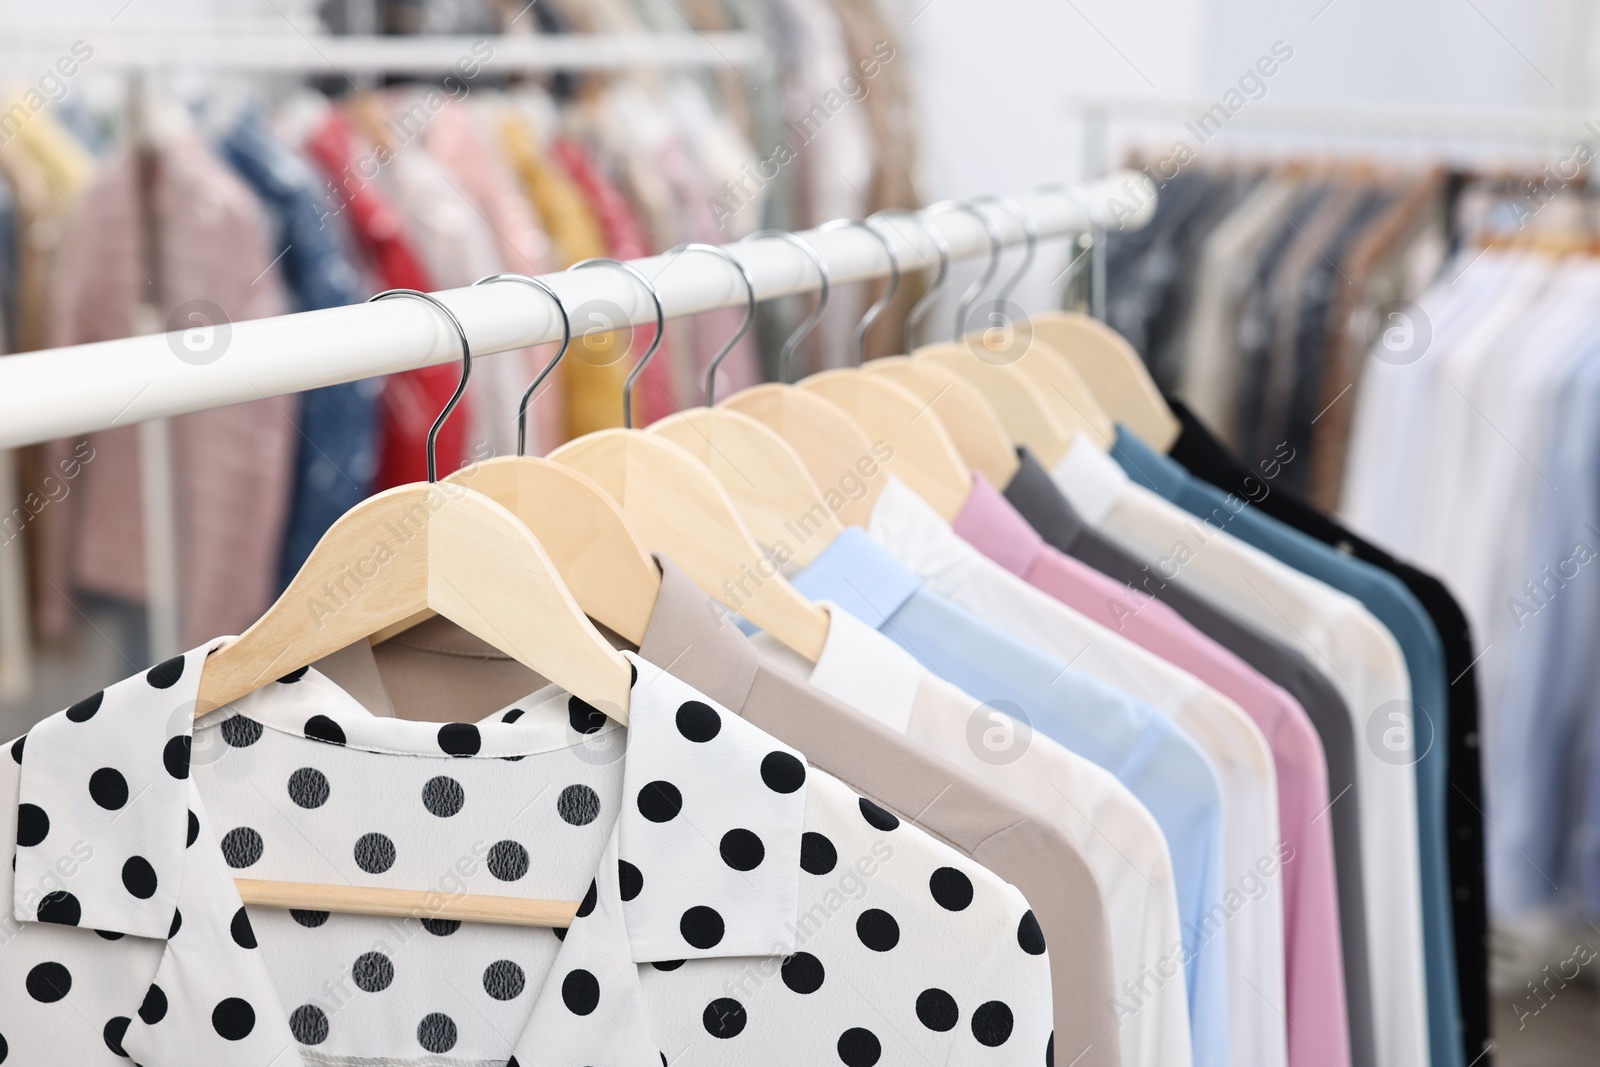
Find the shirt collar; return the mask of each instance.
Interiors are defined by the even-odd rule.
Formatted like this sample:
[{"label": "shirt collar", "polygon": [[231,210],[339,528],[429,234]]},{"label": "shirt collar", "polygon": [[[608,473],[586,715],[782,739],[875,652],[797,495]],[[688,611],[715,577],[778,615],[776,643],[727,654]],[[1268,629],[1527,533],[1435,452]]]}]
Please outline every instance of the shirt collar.
[{"label": "shirt collar", "polygon": [[821,654],[814,664],[764,632],[752,636],[751,643],[766,663],[819,690],[901,734],[908,732],[923,672],[916,660],[891,640],[830,601],[822,600],[817,603],[830,613],[830,625]]},{"label": "shirt collar", "polygon": [[1154,450],[1119,423],[1111,456],[1131,479],[1170,501],[1177,502],[1187,487],[1188,475],[1176,461]]},{"label": "shirt collar", "polygon": [[790,581],[798,590],[811,599],[828,599],[876,630],[881,629],[923,585],[922,578],[905,566],[858,527],[847,527],[813,562]]},{"label": "shirt collar", "polygon": [[[652,822],[634,802],[622,805],[612,834],[618,855],[663,889],[622,904],[630,955],[637,962],[793,952],[807,767],[802,756],[654,664],[626,652],[634,669],[622,792],[630,798],[669,782],[683,798],[681,817]],[[20,770],[14,913],[19,920],[55,922],[162,940],[169,936],[184,870],[185,851],[197,830],[189,779],[196,700],[204,658],[220,639],[112,686],[41,722],[11,750]],[[295,672],[215,714],[217,724],[246,707],[267,726],[347,746],[441,758],[465,755],[450,746],[470,736],[474,759],[549,747],[554,716],[525,715],[506,723],[497,715],[473,725],[426,723],[374,717],[330,681],[309,670]],[[718,817],[730,812],[764,843],[766,861],[751,871],[735,871],[720,859]],[[688,909],[709,906],[721,917],[721,936],[692,944],[679,924]],[[571,745],[569,716],[561,715],[554,741]],[[553,685],[529,700],[567,700]]]},{"label": "shirt collar", "polygon": [[668,557],[655,555],[661,574],[660,588],[640,648],[641,657],[653,663],[660,664],[682,678],[692,679],[706,695],[736,712],[743,708],[761,668],[760,658],[739,629],[737,616],[704,594]]},{"label": "shirt collar", "polygon": [[971,563],[975,550],[954,533],[950,525],[919,496],[901,481],[891,476],[874,506],[866,529],[874,541],[891,549],[894,555],[925,579],[931,580],[952,571],[958,571]]},{"label": "shirt collar", "polygon": [[953,523],[954,532],[984,555],[1018,576],[1026,577],[1044,551],[1044,541],[1012,504],[988,483],[981,473],[975,473],[973,489],[966,504]]},{"label": "shirt collar", "polygon": [[1064,495],[1051,479],[1050,474],[1026,448],[1018,448],[1019,467],[1004,491],[1005,498],[1048,543],[1065,552],[1089,531]]},{"label": "shirt collar", "polygon": [[1067,453],[1051,473],[1052,479],[1078,515],[1091,526],[1099,527],[1120,496],[1126,491],[1129,481],[1127,474],[1085,434],[1078,433]]}]

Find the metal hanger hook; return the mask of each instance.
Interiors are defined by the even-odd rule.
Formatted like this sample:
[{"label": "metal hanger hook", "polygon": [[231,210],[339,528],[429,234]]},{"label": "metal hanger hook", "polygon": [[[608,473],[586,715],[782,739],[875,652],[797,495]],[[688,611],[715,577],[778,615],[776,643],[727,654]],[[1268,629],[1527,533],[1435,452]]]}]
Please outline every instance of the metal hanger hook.
[{"label": "metal hanger hook", "polygon": [[430,428],[426,440],[426,461],[427,481],[431,484],[437,482],[436,445],[440,431],[463,397],[471,373],[472,353],[465,329],[459,319],[449,307],[433,295],[413,289],[397,288],[375,294],[368,302],[373,302],[390,297],[405,296],[419,298],[439,309],[450,322],[458,336],[461,347],[461,377],[454,392]]},{"label": "metal hanger hook", "polygon": [[741,243],[746,243],[761,239],[782,239],[796,246],[811,260],[819,276],[819,301],[814,311],[785,341],[780,350],[778,359],[779,383],[787,383],[789,379],[789,366],[794,350],[822,318],[830,298],[830,273],[826,263],[814,247],[806,240],[791,232],[778,229],[764,229],[748,235]]},{"label": "metal hanger hook", "polygon": [[887,219],[890,215],[906,217],[916,224],[933,242],[938,254],[938,264],[936,280],[922,296],[907,315],[906,323],[907,349],[915,348],[915,338],[921,322],[948,284],[951,256],[948,242],[940,231],[920,212],[905,210],[889,212],[879,212],[878,215]]},{"label": "metal hanger hook", "polygon": [[1040,187],[1036,192],[1048,194],[1058,194],[1069,198],[1083,210],[1088,223],[1086,232],[1090,241],[1088,252],[1090,257],[1089,305],[1091,317],[1103,322],[1105,317],[1106,279],[1107,265],[1105,239],[1106,228],[1099,212],[1088,202],[1077,188],[1065,183],[1054,183]]},{"label": "metal hanger hook", "polygon": [[[746,312],[743,322],[735,333],[723,346],[709,364],[706,375],[706,407],[713,406],[715,377],[721,364],[752,326],[756,311],[756,299],[754,282],[744,265],[724,248],[708,243],[690,242],[669,250],[666,255],[675,257],[690,252],[700,252],[715,255],[724,259],[736,269],[746,288]],[[670,266],[670,262],[662,270],[663,274]]]},{"label": "metal hanger hook", "polygon": [[656,315],[656,333],[646,352],[630,371],[624,382],[622,393],[624,428],[632,429],[632,393],[637,380],[663,343],[665,319],[664,307],[655,285],[636,267],[629,263],[610,257],[598,257],[584,260],[572,265],[568,270],[575,270],[596,265],[610,265],[626,271],[645,287],[654,303]]},{"label": "metal hanger hook", "polygon": [[1026,242],[1026,251],[1023,261],[1015,273],[1002,284],[996,296],[996,301],[1003,301],[1009,296],[1031,267],[1036,257],[1040,234],[1040,229],[1034,216],[1028,212],[1012,197],[1000,195],[988,195],[976,199],[973,203],[993,204],[1000,207],[1015,218],[1023,228]]},{"label": "metal hanger hook", "polygon": [[998,229],[990,219],[969,202],[956,202],[944,201],[926,208],[925,214],[931,216],[955,210],[962,211],[972,216],[984,228],[990,243],[990,257],[983,274],[963,294],[958,304],[951,340],[959,340],[965,333],[967,320],[977,298],[993,279],[999,265],[1003,241]]},{"label": "metal hanger hook", "polygon": [[871,225],[871,218],[865,221],[841,218],[826,222],[816,230],[819,234],[849,228],[863,229],[882,244],[890,266],[890,283],[883,296],[871,305],[858,324],[853,334],[857,368],[863,364],[865,340],[871,328],[896,295],[900,282],[900,263],[890,240]]},{"label": "metal hanger hook", "polygon": [[517,437],[517,453],[518,457],[526,455],[527,417],[529,404],[537,389],[554,370],[569,350],[572,335],[570,317],[564,303],[552,287],[540,278],[518,273],[510,272],[489,275],[474,282],[474,287],[506,281],[518,282],[535,288],[549,297],[561,314],[563,326],[563,336],[560,348],[554,357],[542,368],[521,397],[518,410]]}]

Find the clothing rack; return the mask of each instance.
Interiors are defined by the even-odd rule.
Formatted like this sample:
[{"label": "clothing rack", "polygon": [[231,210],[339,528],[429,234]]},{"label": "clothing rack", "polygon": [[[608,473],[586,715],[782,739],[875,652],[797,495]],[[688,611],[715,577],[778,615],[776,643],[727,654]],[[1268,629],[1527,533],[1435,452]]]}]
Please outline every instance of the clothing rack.
[{"label": "clothing rack", "polygon": [[[229,72],[315,74],[445,74],[465,59],[475,59],[487,69],[531,73],[603,71],[626,69],[760,68],[769,62],[769,52],[760,36],[750,33],[576,34],[453,36],[340,36],[313,34],[163,33],[136,31],[106,35],[100,28],[82,35],[94,48],[91,69],[129,71],[183,68]],[[74,37],[71,29],[23,31],[0,44],[0,66],[19,71],[51,62]]]},{"label": "clothing rack", "polygon": [[[177,332],[18,354],[0,359],[0,448],[17,446],[459,360],[459,344],[454,330],[435,309],[420,301],[386,301],[223,325],[208,363],[196,363]],[[563,323],[551,303],[523,285],[484,285],[436,293],[460,320],[476,357],[560,340]],[[1126,170],[1067,191],[1039,192],[1017,198],[1019,209],[1035,221],[1041,240],[1076,234],[1098,225],[1111,229],[1141,227],[1155,211],[1155,186],[1146,175]],[[732,267],[709,256],[653,256],[633,262],[656,286],[669,318],[744,305],[744,284]],[[653,322],[654,304],[638,282],[621,270],[591,270],[544,275],[566,304],[575,323],[623,327]],[[810,259],[786,240],[727,245],[751,275],[758,300],[815,291],[819,280]],[[827,265],[834,286],[886,277],[891,265],[880,240],[853,227],[803,233]],[[883,217],[877,230],[890,240],[903,273],[938,267],[939,251],[921,225],[891,214]],[[947,211],[924,217],[944,237],[955,260],[987,255],[990,242],[983,226],[966,212]],[[1025,243],[1024,226],[1007,211],[988,212],[1008,248]]]}]

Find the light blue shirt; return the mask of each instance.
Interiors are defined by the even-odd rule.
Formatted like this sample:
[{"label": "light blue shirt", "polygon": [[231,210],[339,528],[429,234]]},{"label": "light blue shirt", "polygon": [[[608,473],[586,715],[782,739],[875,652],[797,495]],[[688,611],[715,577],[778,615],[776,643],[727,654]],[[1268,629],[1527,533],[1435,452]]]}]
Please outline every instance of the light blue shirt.
[{"label": "light blue shirt", "polygon": [[1226,505],[1229,494],[1194,477],[1173,459],[1154,451],[1120,426],[1112,455],[1131,478],[1194,515],[1210,521],[1219,507],[1233,516],[1225,531],[1301,572],[1359,600],[1394,637],[1401,650],[1410,680],[1414,744],[1422,754],[1416,763],[1418,827],[1429,1034],[1433,1067],[1464,1067],[1456,974],[1448,845],[1445,818],[1449,726],[1446,671],[1442,643],[1426,611],[1400,580],[1376,567],[1345,554],[1251,507],[1236,513]]},{"label": "light blue shirt", "polygon": [[[1172,859],[1183,931],[1183,946],[1170,946],[1175,961],[1182,961],[1189,1001],[1195,1067],[1224,1067],[1230,1063],[1228,1019],[1224,892],[1222,872],[1223,816],[1220,784],[1216,770],[1200,748],[1155,708],[1093,679],[1020,642],[924,588],[923,580],[856,528],[848,528],[791,582],[810,600],[830,600],[895,641],[932,672],[1022,724],[1011,745],[1024,745],[1035,729],[1114,774],[1148,808],[1165,835]],[[1137,1010],[1138,990],[1117,990],[1122,1011]],[[968,730],[972,745],[981,745],[986,718]]]}]

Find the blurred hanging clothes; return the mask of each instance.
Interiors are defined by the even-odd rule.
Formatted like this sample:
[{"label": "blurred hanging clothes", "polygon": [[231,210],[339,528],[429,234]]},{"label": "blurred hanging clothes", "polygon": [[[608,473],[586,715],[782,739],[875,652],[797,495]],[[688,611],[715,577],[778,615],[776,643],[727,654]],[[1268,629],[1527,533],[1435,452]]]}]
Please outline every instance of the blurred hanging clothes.
[{"label": "blurred hanging clothes", "polygon": [[[282,250],[278,264],[294,310],[309,311],[358,303],[365,295],[361,277],[348,257],[346,220],[324,194],[325,183],[307,163],[274,138],[259,115],[250,114],[232,128],[219,145],[223,156],[261,200],[273,230],[272,247]],[[284,589],[306,560],[317,541],[338,518],[369,494],[377,469],[379,379],[366,379],[302,393],[293,498],[278,567],[278,589]]]},{"label": "blurred hanging clothes", "polygon": [[[190,301],[208,301],[235,322],[285,313],[287,301],[276,265],[270,225],[255,194],[197,137],[187,131],[154,148],[147,195],[160,253],[152,265],[147,257],[140,205],[140,154],[131,147],[120,150],[79,198],[55,265],[50,305],[51,345],[70,345],[125,337],[137,332],[137,308],[154,295],[165,325],[177,329],[193,321],[167,317]],[[178,557],[184,562],[179,584],[180,640],[190,645],[218,633],[240,633],[260,616],[274,599],[282,534],[288,517],[296,452],[298,397],[269,398],[175,417],[171,421]],[[92,434],[75,490],[52,508],[70,524],[61,543],[71,545],[71,589],[138,603],[147,599],[138,430],[130,426]],[[157,266],[161,292],[152,295],[146,268]],[[143,417],[130,396],[130,422]]]},{"label": "blurred hanging clothes", "polygon": [[[349,118],[339,108],[330,108],[305,144],[307,153],[319,164],[350,216],[350,228],[384,286],[430,291],[435,287],[409,237],[401,214],[372,182],[389,153],[374,146],[363,146]],[[455,390],[460,374],[459,365],[447,363],[391,375],[384,380],[381,409],[380,456],[374,491],[426,479],[426,440],[429,429]],[[460,467],[466,454],[468,412],[459,409],[442,427],[437,440],[438,469],[448,472]]]}]

